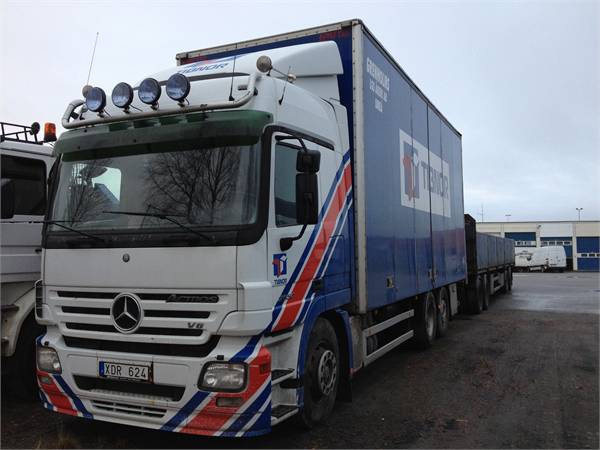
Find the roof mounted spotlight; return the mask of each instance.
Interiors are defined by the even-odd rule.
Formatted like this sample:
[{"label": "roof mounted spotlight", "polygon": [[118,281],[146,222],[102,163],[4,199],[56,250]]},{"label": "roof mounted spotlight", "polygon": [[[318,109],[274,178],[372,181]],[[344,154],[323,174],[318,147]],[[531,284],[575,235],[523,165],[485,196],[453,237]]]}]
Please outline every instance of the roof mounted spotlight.
[{"label": "roof mounted spotlight", "polygon": [[189,94],[190,90],[190,83],[187,77],[180,73],[176,73],[170,76],[166,84],[166,92],[169,97],[173,100],[177,101],[180,106],[184,106],[183,102]]},{"label": "roof mounted spotlight", "polygon": [[158,109],[158,101],[160,97],[161,93],[161,89],[160,85],[156,79],[152,78],[145,78],[140,84],[138,90],[138,96],[141,101],[146,104],[151,105],[152,109]]},{"label": "roof mounted spotlight", "polygon": [[267,73],[271,71],[273,68],[271,58],[265,55],[263,55],[258,58],[256,62],[256,66],[259,71],[263,73]]},{"label": "roof mounted spotlight", "polygon": [[97,87],[93,87],[87,92],[86,99],[86,105],[89,110],[97,113],[102,114],[103,111],[106,105],[106,94],[101,88]]},{"label": "roof mounted spotlight", "polygon": [[124,82],[119,82],[114,88],[112,92],[111,97],[113,103],[116,107],[124,109],[126,113],[133,100],[133,89],[129,84]]}]

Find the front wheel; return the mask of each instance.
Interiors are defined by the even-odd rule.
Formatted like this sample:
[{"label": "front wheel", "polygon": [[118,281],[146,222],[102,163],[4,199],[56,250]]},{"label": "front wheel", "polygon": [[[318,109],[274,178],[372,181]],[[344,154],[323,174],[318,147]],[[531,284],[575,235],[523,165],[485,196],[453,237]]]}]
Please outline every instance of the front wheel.
[{"label": "front wheel", "polygon": [[325,421],[333,410],[339,384],[340,373],[339,360],[339,348],[336,334],[330,322],[320,317],[315,323],[310,336],[306,357],[303,377],[304,395],[304,403],[299,415],[302,422],[306,427],[311,428]]}]

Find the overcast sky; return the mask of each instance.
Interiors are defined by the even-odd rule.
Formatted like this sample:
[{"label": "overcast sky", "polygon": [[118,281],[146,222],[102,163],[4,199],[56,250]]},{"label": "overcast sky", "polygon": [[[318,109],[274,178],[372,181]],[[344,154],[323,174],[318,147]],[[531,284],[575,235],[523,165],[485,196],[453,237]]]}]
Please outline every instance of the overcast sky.
[{"label": "overcast sky", "polygon": [[583,207],[582,219],[600,219],[600,1],[529,2],[476,2],[324,1],[220,2],[184,1],[0,1],[0,120],[21,123],[59,121],[69,101],[81,97],[81,87],[85,84],[96,32],[100,32],[90,83],[104,88],[108,93],[120,81],[134,82],[175,64],[175,53],[315,26],[356,17],[361,18],[416,83],[463,135],[463,145],[465,210],[479,220],[482,204],[485,221],[505,220],[508,213],[511,220],[570,220],[577,217],[575,207]]}]

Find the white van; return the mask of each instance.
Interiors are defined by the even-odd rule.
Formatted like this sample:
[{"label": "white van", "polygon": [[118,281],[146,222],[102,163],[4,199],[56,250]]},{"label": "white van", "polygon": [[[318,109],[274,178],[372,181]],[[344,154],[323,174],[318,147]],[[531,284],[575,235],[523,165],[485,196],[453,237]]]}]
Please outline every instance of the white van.
[{"label": "white van", "polygon": [[519,271],[556,271],[563,272],[566,267],[566,254],[563,246],[547,246],[543,247],[515,247],[515,269]]}]

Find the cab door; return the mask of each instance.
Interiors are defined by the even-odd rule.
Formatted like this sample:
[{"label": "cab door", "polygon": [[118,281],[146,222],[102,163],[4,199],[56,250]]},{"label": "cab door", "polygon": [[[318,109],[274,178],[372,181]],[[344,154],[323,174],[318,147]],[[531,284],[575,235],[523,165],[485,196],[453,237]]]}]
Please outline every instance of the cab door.
[{"label": "cab door", "polygon": [[[296,178],[300,173],[297,169],[297,161],[298,153],[304,151],[300,141],[289,134],[277,132],[272,136],[271,165],[271,183],[269,221],[267,233],[268,239],[269,279],[271,283],[275,308],[271,328],[273,332],[290,328],[301,320],[306,310],[308,297],[316,271],[309,261],[314,261],[315,227],[319,225],[307,225],[303,234],[301,220],[296,217]],[[282,247],[282,238],[297,238],[289,248]],[[322,192],[316,191],[317,212],[322,207]],[[321,175],[317,172],[317,183],[322,184]],[[303,142],[306,147],[310,144],[306,138]]]}]

